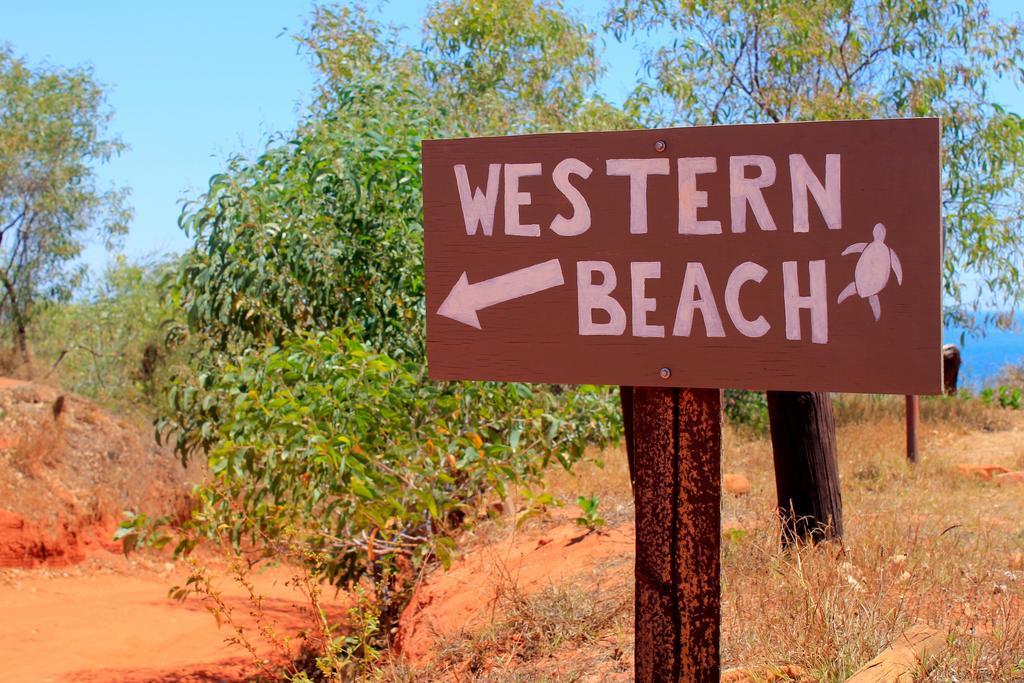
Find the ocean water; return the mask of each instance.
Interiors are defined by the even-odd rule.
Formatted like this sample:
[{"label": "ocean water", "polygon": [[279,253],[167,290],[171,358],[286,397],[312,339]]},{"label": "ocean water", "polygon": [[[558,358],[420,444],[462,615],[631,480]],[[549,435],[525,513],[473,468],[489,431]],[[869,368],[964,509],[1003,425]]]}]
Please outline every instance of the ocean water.
[{"label": "ocean water", "polygon": [[992,382],[1001,369],[1008,364],[1024,364],[1024,332],[1017,330],[1001,330],[990,328],[984,336],[974,337],[966,335],[961,345],[961,328],[951,326],[944,330],[944,343],[952,343],[961,347],[962,364],[959,385],[967,387],[978,388]]}]

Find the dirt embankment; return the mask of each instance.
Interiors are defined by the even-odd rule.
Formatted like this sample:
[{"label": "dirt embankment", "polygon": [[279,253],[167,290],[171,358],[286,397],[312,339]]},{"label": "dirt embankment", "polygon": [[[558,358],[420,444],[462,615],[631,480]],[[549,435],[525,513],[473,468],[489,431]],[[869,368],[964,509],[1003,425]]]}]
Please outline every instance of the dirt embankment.
[{"label": "dirt embankment", "polygon": [[[36,383],[0,378],[0,681],[75,681],[82,683],[149,681],[201,682],[251,680],[261,660],[286,661],[316,624],[308,601],[296,581],[302,570],[270,563],[247,573],[245,586],[235,579],[215,550],[197,553],[196,562],[207,569],[220,605],[194,593],[181,600],[168,596],[172,586],[184,586],[193,573],[191,565],[165,551],[144,550],[125,557],[112,537],[126,509],[154,516],[187,514],[190,492],[202,470],[185,470],[170,449],[157,445],[150,425],[111,415],[89,400]],[[345,604],[332,595],[323,606],[335,624],[345,619]],[[240,628],[249,646],[241,646]]]},{"label": "dirt embankment", "polygon": [[191,478],[169,450],[156,445],[149,427],[114,417],[86,399],[31,382],[0,378],[0,567],[60,567],[80,562],[93,550],[118,550],[112,536],[125,510],[145,511],[149,514],[172,514],[187,509]]},{"label": "dirt embankment", "polygon": [[520,533],[493,545],[484,545],[462,553],[450,570],[435,572],[419,587],[401,617],[396,646],[413,666],[421,666],[429,663],[436,650],[436,640],[459,632],[483,628],[501,605],[503,594],[510,592],[532,595],[548,588],[568,584],[590,592],[598,592],[621,588],[631,579],[634,532],[632,522],[605,530],[588,532],[561,513],[552,526]]}]

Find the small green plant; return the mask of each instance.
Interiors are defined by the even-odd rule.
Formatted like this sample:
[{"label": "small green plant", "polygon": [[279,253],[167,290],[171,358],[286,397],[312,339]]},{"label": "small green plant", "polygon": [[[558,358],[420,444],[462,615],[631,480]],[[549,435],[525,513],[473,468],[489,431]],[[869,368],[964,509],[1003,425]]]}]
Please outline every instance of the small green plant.
[{"label": "small green plant", "polygon": [[764,393],[752,391],[733,389],[726,389],[723,393],[723,410],[728,420],[735,426],[746,428],[755,433],[762,434],[768,432],[769,422],[766,398]]},{"label": "small green plant", "polygon": [[515,523],[516,529],[520,529],[529,520],[547,515],[549,507],[556,507],[561,505],[560,501],[554,497],[551,493],[544,491],[535,492],[527,487],[521,491],[521,496],[525,499],[525,503],[520,511],[516,514]]},{"label": "small green plant", "polygon": [[729,543],[738,543],[748,536],[749,532],[743,529],[732,527],[724,529],[723,536]]},{"label": "small green plant", "polygon": [[980,397],[984,403],[1006,409],[1020,410],[1022,406],[1022,390],[1019,388],[1002,385],[997,387],[986,387],[981,392]]},{"label": "small green plant", "polygon": [[226,644],[239,647],[247,651],[257,674],[250,680],[280,680],[289,678],[295,672],[292,665],[294,637],[283,633],[267,606],[265,596],[258,591],[251,577],[252,564],[240,554],[229,553],[226,575],[244,590],[248,619],[243,621],[237,603],[227,596],[209,567],[191,558],[187,561],[191,571],[184,584],[170,587],[167,597],[180,602],[192,597],[197,598],[216,620],[218,628],[224,628],[229,634],[223,639]]},{"label": "small green plant", "polygon": [[[346,630],[347,635],[334,637],[335,628],[322,616],[320,638],[324,641],[320,652],[313,651],[311,658],[306,660],[307,665],[287,679],[291,683],[309,683],[314,680],[357,680],[361,675],[372,671],[383,655],[380,623],[377,609],[372,598],[361,585],[355,588],[356,603],[348,609],[349,624]],[[319,603],[318,588],[313,588],[317,593],[314,599],[314,605],[319,614],[324,615]]]},{"label": "small green plant", "polygon": [[580,495],[577,499],[577,504],[581,510],[581,515],[574,519],[577,525],[586,527],[590,531],[594,531],[605,524],[607,521],[598,515],[599,498],[595,495],[588,497]]},{"label": "small green plant", "polygon": [[[340,639],[341,651],[346,661],[356,664],[362,669],[366,669],[379,660],[382,655],[381,651],[376,645],[380,635],[380,623],[374,602],[364,589],[360,587],[357,590],[357,603],[347,611],[352,625],[352,632]],[[333,673],[328,669],[325,674]]]}]

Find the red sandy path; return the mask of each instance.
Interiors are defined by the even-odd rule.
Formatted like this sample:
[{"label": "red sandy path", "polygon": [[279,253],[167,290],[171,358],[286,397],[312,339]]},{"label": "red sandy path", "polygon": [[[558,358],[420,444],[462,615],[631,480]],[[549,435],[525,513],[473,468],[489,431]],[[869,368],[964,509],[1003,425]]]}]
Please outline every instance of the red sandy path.
[{"label": "red sandy path", "polygon": [[[48,570],[11,572],[0,575],[0,681],[205,681],[240,680],[251,659],[246,651],[223,641],[234,632],[227,626],[220,628],[198,599],[190,598],[183,603],[167,598],[168,587],[183,583],[186,573],[181,566],[170,572],[141,571],[133,574],[125,562],[125,571],[97,573],[85,568],[70,570],[66,576]],[[286,584],[293,573],[281,568],[254,574],[254,583],[265,598],[264,613],[273,617],[278,629],[293,633],[305,625],[302,594]],[[251,607],[240,586],[225,580],[218,583],[235,614],[249,624]]]}]

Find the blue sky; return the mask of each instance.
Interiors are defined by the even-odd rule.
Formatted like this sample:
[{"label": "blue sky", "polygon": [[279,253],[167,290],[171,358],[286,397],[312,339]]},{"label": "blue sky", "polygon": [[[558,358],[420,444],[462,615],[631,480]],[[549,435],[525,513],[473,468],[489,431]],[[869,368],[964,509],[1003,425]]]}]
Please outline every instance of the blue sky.
[{"label": "blue sky", "polygon": [[[196,196],[231,154],[258,152],[272,133],[292,129],[313,86],[313,69],[292,36],[305,25],[312,2],[202,2],[183,0],[173,3],[105,2],[22,2],[4,7],[0,38],[31,63],[47,62],[63,66],[92,66],[97,79],[109,88],[108,100],[116,115],[109,130],[121,136],[131,149],[99,170],[104,183],[130,186],[135,217],[123,250],[131,259],[184,250],[190,243],[177,227],[181,199]],[[393,0],[370,5],[382,16],[410,25],[409,38],[415,40],[426,3],[415,0]],[[635,68],[619,69],[608,81],[609,91],[625,92]],[[110,257],[98,246],[87,251],[86,260],[93,269],[102,269]],[[601,5],[579,1],[571,4],[596,20]]]},{"label": "blue sky", "polygon": [[[115,2],[22,2],[4,8],[0,38],[33,63],[44,61],[63,66],[92,65],[97,79],[109,87],[109,102],[116,114],[111,127],[131,148],[100,170],[104,181],[131,187],[135,218],[124,251],[132,258],[157,252],[180,251],[189,245],[176,223],[182,196],[194,196],[232,153],[256,151],[271,132],[289,129],[296,121],[297,106],[309,92],[313,76],[289,35],[304,24],[305,3],[180,2],[172,3]],[[87,258],[90,265],[101,268],[106,256],[100,249],[92,249]]]},{"label": "blue sky", "polygon": [[[184,250],[190,243],[177,227],[181,199],[197,195],[230,155],[257,153],[272,133],[292,129],[312,89],[314,72],[292,36],[304,26],[313,3],[304,2],[180,0],[174,3],[49,1],[9,3],[0,22],[0,42],[6,42],[32,63],[48,62],[64,66],[93,66],[97,79],[109,87],[109,102],[116,114],[111,127],[131,148],[99,171],[105,183],[130,186],[136,216],[123,250],[131,259]],[[603,58],[610,68],[600,87],[612,101],[620,101],[632,86],[641,57],[633,45],[622,45],[608,37]],[[369,1],[380,15],[410,26],[408,38],[418,38],[418,24],[427,3],[419,0]],[[607,3],[603,0],[569,0],[568,5],[597,27]],[[1018,111],[1024,111],[1024,98],[1014,89],[1000,88],[1000,98]],[[85,258],[92,268],[101,270],[109,257],[99,248],[91,248]],[[997,15],[1016,9],[1013,0],[994,2]]]}]

